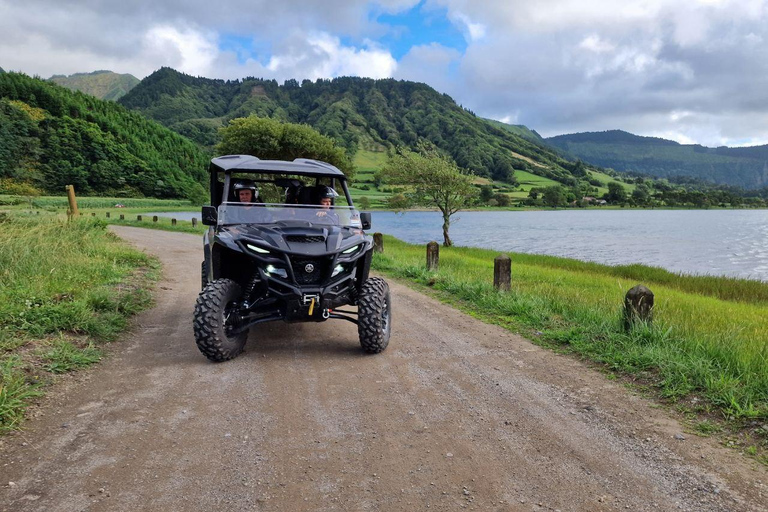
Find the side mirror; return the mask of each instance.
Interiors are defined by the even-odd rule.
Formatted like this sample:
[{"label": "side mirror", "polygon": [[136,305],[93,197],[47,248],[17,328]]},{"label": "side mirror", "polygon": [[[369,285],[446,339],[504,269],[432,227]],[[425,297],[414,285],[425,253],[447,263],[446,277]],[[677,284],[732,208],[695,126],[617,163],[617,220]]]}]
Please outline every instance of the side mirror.
[{"label": "side mirror", "polygon": [[203,225],[211,226],[215,226],[217,223],[217,209],[213,206],[202,206],[201,221]]},{"label": "side mirror", "polygon": [[361,211],[360,216],[362,227],[363,230],[367,230],[371,229],[371,212],[362,212]]}]

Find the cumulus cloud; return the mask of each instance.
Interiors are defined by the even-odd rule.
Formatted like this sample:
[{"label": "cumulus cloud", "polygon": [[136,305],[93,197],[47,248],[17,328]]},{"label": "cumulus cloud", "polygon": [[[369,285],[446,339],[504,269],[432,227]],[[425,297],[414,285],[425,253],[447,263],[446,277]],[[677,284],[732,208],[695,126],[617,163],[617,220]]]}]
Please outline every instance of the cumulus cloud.
[{"label": "cumulus cloud", "polygon": [[270,71],[279,76],[288,78],[297,77],[313,79],[325,77],[344,76],[363,76],[375,78],[384,78],[392,76],[398,64],[388,51],[369,41],[365,43],[365,47],[359,48],[342,45],[340,39],[325,33],[314,33],[307,37],[303,34],[296,33],[293,38],[281,45],[266,67]]},{"label": "cumulus cloud", "polygon": [[[82,0],[65,4],[56,0],[0,1],[0,67],[44,76],[105,68],[142,77],[164,65],[193,74],[221,78],[259,76],[281,80],[353,75],[403,78],[427,83],[483,116],[526,124],[543,134],[620,128],[646,135],[663,134],[680,141],[692,140],[710,145],[768,142],[768,0],[623,0],[537,0],[487,0],[328,0],[322,3],[311,0],[227,0],[225,5],[207,0]],[[458,50],[444,46],[440,40],[416,43],[397,63],[388,49],[375,41],[393,29],[377,19],[380,14],[396,15],[418,7],[421,12],[447,18],[464,36],[466,46]],[[234,36],[245,48],[240,52],[222,42]]]}]

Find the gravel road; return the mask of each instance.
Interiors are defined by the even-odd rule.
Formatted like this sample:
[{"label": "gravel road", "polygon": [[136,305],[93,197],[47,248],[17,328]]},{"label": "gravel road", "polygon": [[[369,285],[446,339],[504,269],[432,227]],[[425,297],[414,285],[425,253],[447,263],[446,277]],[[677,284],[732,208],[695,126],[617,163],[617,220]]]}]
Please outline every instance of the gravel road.
[{"label": "gravel road", "polygon": [[114,226],[115,233],[162,260],[165,272],[157,290],[157,306],[137,317],[133,328],[98,367],[55,387],[23,432],[5,438],[0,453],[0,509],[6,511],[302,511],[417,511],[421,510],[576,511],[636,510],[745,511],[768,510],[768,470],[709,440],[689,433],[663,410],[570,357],[554,354],[498,327],[485,324],[392,281],[394,323],[390,347],[381,355],[363,355],[354,325],[338,320],[319,324],[264,324],[251,331],[245,352],[234,361],[212,364],[197,351],[190,324],[198,287],[202,245],[199,236]]}]

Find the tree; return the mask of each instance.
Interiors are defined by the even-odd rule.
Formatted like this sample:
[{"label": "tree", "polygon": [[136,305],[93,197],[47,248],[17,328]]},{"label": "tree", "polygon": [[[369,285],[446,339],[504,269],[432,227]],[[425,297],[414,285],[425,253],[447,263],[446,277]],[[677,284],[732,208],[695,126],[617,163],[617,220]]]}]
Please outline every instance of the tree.
[{"label": "tree", "polygon": [[454,161],[432,149],[420,146],[420,153],[402,151],[390,157],[382,170],[382,175],[391,183],[410,187],[409,196],[413,203],[428,207],[436,207],[441,211],[443,219],[443,228],[444,246],[451,246],[452,242],[449,235],[451,216],[474,202],[478,191],[472,184],[471,176],[463,172]]},{"label": "tree", "polygon": [[292,160],[296,158],[306,158],[320,160],[331,164],[343,171],[348,178],[352,177],[354,169],[343,148],[336,146],[334,140],[321,134],[309,126],[290,123],[283,123],[273,119],[250,116],[245,118],[237,118],[230,121],[229,125],[221,129],[222,139],[216,150],[221,154],[247,154],[263,159]]},{"label": "tree", "polygon": [[488,203],[489,200],[493,198],[493,187],[490,185],[484,185],[480,187],[480,196],[479,198],[481,203]]},{"label": "tree", "polygon": [[566,198],[564,189],[558,185],[550,186],[544,188],[542,197],[544,204],[552,207],[556,207],[565,204]]},{"label": "tree", "polygon": [[624,188],[620,183],[614,181],[608,182],[608,192],[605,196],[606,200],[613,203],[622,203],[627,200],[627,196],[626,192]]}]

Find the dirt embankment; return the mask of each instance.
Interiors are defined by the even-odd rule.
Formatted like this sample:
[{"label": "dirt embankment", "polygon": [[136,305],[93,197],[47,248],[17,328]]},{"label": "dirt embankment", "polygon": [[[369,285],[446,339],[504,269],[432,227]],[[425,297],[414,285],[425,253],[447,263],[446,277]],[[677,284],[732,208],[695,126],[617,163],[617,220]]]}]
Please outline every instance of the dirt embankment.
[{"label": "dirt embankment", "polygon": [[202,244],[198,236],[121,227],[114,230],[126,239],[163,259],[165,272],[158,289],[158,306],[138,316],[135,326],[107,361],[48,402],[43,415],[29,422],[26,431],[5,439],[0,468],[0,509],[8,511],[139,510],[353,510],[410,511],[431,509],[604,511],[617,510],[759,511],[768,505],[766,470],[709,440],[688,434],[662,411],[572,359],[546,351],[498,327],[486,325],[403,286],[392,283],[394,326],[390,347],[382,355],[366,356],[360,351],[355,326],[341,321],[318,324],[267,324],[252,330],[245,353],[229,363],[211,364],[198,352],[192,336],[191,315],[198,288]]}]

